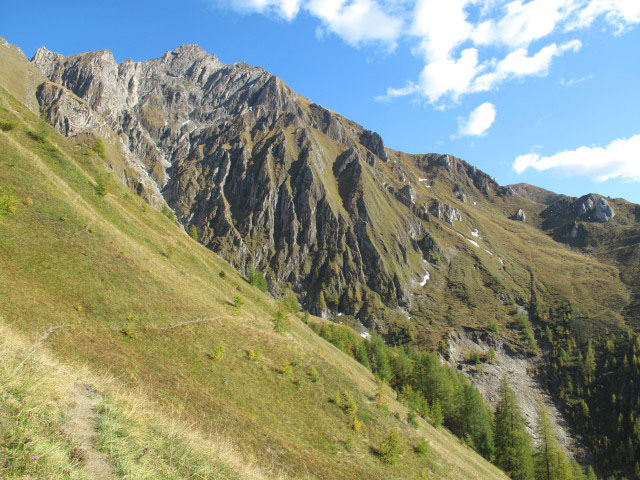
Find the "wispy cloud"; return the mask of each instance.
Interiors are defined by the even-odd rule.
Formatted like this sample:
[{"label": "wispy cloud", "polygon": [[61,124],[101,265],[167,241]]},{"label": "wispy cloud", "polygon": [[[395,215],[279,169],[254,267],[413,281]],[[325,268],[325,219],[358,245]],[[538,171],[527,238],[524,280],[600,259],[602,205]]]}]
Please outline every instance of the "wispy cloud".
[{"label": "wispy cloud", "polygon": [[517,173],[521,173],[530,168],[540,171],[556,171],[569,176],[587,176],[601,182],[613,178],[636,182],[640,181],[640,133],[627,139],[615,140],[605,147],[590,147],[582,146],[575,150],[561,152],[551,156],[544,157],[536,153],[531,153],[518,156],[513,163],[513,168]]},{"label": "wispy cloud", "polygon": [[569,87],[582,83],[582,82],[590,80],[594,78],[594,74],[592,74],[584,76],[567,80],[563,78],[560,79],[558,83],[562,86]]}]

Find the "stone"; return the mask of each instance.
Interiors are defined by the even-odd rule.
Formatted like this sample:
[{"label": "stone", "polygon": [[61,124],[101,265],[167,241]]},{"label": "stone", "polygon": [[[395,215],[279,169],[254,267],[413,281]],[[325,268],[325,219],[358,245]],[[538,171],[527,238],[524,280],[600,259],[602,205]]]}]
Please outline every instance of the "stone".
[{"label": "stone", "polygon": [[526,215],[523,209],[519,209],[516,214],[515,216],[515,220],[522,222],[526,222]]}]

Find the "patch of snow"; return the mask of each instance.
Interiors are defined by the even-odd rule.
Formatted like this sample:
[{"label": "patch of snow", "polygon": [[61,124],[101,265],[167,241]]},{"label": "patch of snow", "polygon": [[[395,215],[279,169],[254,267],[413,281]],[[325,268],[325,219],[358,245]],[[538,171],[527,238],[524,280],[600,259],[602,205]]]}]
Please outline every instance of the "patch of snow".
[{"label": "patch of snow", "polygon": [[474,229],[471,233],[471,235],[475,237],[479,237],[479,234],[477,229]]},{"label": "patch of snow", "polygon": [[190,120],[190,119],[184,122],[180,125],[179,130],[183,128],[181,127],[183,127],[192,120]]},{"label": "patch of snow", "polygon": [[419,183],[420,182],[424,182],[428,180],[427,178],[418,178]]},{"label": "patch of snow", "polygon": [[253,107],[251,106],[248,107],[248,108],[251,113],[253,111]]},{"label": "patch of snow", "polygon": [[493,256],[493,253],[490,251],[486,249],[484,249],[485,252],[492,256]]},{"label": "patch of snow", "polygon": [[504,266],[505,264],[502,258],[499,257],[499,259],[500,263]]},{"label": "patch of snow", "polygon": [[337,314],[338,317],[343,316],[343,313],[339,312]]},{"label": "patch of snow", "polygon": [[479,244],[473,240],[467,238],[467,242],[468,241],[476,247],[480,248],[479,247]]},{"label": "patch of snow", "polygon": [[363,332],[359,335],[367,340],[370,340],[371,338],[371,336],[369,332]]},{"label": "patch of snow", "polygon": [[422,281],[420,282],[420,286],[425,286],[427,282],[430,278],[430,273],[428,272],[426,272],[425,276],[424,276]]},{"label": "patch of snow", "polygon": [[478,203],[475,201],[474,200],[473,205],[476,205]]}]

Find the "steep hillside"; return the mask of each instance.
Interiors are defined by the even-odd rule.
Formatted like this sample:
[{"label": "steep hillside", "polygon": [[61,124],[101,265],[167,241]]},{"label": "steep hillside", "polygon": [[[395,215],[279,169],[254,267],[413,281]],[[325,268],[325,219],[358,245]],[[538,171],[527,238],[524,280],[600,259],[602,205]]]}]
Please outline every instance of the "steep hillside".
[{"label": "steep hillside", "polygon": [[[315,334],[297,315],[282,316],[282,308],[239,275],[229,264],[185,234],[172,219],[171,211],[157,212],[111,174],[109,165],[125,165],[110,137],[82,136],[66,139],[0,87],[0,309],[2,313],[0,463],[4,478],[312,478],[324,479],[393,478],[505,478],[502,473],[446,431],[417,418],[415,427],[407,425],[407,409],[387,390],[385,408],[375,406],[376,385],[371,372]],[[391,432],[397,432],[402,452],[396,465],[387,464],[374,452]],[[426,459],[416,454],[412,448],[426,438],[430,452]],[[344,408],[329,401],[337,392],[355,402]]]},{"label": "steep hillside", "polygon": [[375,326],[389,338],[435,345],[453,325],[508,325],[512,302],[528,306],[534,297],[545,306],[569,300],[581,314],[609,328],[625,328],[624,314],[636,291],[621,280],[617,268],[607,261],[585,263],[583,255],[573,253],[526,224],[513,221],[521,209],[530,215],[530,224],[541,210],[537,201],[552,202],[551,194],[530,188],[525,200],[474,167],[448,154],[409,155],[386,148],[378,135],[297,95],[277,78],[262,69],[241,63],[228,66],[195,45],[184,45],[152,61],[116,63],[110,52],[102,51],[65,57],[41,48],[32,61],[51,81],[66,87],[39,87],[38,100],[49,121],[68,136],[94,128],[63,107],[72,92],[84,101],[92,114],[103,119],[157,186],[186,229],[195,226],[201,242],[245,272],[251,268],[265,272],[273,293],[291,288],[310,311],[321,315],[351,314],[368,327]]},{"label": "steep hillside", "polygon": [[[0,71],[5,89],[71,140],[56,136],[55,149],[66,143],[76,165],[92,178],[93,188],[59,168],[58,177],[68,188],[84,187],[83,221],[66,223],[74,216],[60,213],[62,223],[104,235],[104,214],[133,247],[112,247],[92,261],[93,246],[81,249],[81,276],[55,275],[58,263],[44,265],[25,285],[38,285],[42,276],[70,299],[64,314],[55,309],[62,325],[67,314],[115,325],[100,332],[102,343],[76,333],[76,327],[56,330],[50,341],[61,350],[68,341],[75,347],[68,355],[100,364],[108,357],[130,382],[147,385],[146,377],[154,379],[149,388],[164,401],[187,402],[207,411],[221,407],[223,427],[233,426],[259,455],[276,457],[278,466],[300,473],[303,463],[327,472],[335,458],[301,459],[300,450],[282,438],[305,438],[314,453],[322,441],[281,420],[297,413],[290,397],[283,413],[262,397],[245,406],[227,377],[216,377],[229,392],[228,405],[203,392],[219,386],[191,364],[210,371],[195,352],[238,341],[237,330],[250,339],[253,326],[263,321],[267,331],[276,308],[260,295],[247,303],[251,314],[245,319],[231,303],[230,287],[251,298],[257,294],[212,255],[189,239],[169,220],[175,215],[179,226],[246,275],[264,272],[271,293],[281,297],[292,290],[305,308],[315,314],[349,324],[362,333],[374,329],[390,344],[435,349],[466,373],[492,402],[501,379],[487,379],[488,372],[512,372],[513,361],[529,376],[530,388],[515,389],[524,404],[548,388],[552,396],[543,395],[560,429],[590,395],[587,383],[574,389],[559,365],[583,366],[588,341],[631,338],[640,321],[640,206],[591,194],[577,199],[528,185],[499,186],[489,175],[448,154],[410,155],[387,148],[379,135],[302,97],[265,70],[240,63],[228,66],[195,45],[185,45],[150,61],[117,63],[108,50],[65,57],[41,47],[29,64],[16,47],[1,44],[0,58],[12,68]],[[474,352],[460,351],[455,336],[468,331],[490,332],[501,349],[494,369],[485,371],[469,364]],[[103,164],[145,201],[126,195],[117,198],[126,215],[107,209],[97,217],[92,211],[116,200],[94,198],[106,186],[128,193],[98,173]],[[16,128],[3,135],[14,140],[6,154],[37,148],[57,159],[31,121],[30,134]],[[173,325],[175,315],[188,324],[168,340],[155,338],[154,329]],[[178,378],[193,391],[174,399],[167,386]],[[598,447],[599,427],[582,431],[598,455],[608,452]],[[285,362],[282,337],[263,341]],[[91,269],[103,270],[91,292],[85,288]],[[169,351],[181,351],[166,369],[158,369]],[[231,328],[218,340],[211,322]],[[57,254],[38,245],[31,249],[49,259]],[[364,476],[377,471],[378,464],[364,462]],[[280,447],[260,448],[263,434]],[[309,351],[294,342],[289,356]],[[128,336],[129,326],[143,328],[143,335]],[[195,325],[216,340],[208,344]],[[353,466],[346,461],[342,471],[347,479]],[[484,339],[473,348],[486,355]],[[222,280],[211,273],[222,268],[227,272]],[[577,443],[565,428],[566,445]],[[6,108],[9,125],[17,108]],[[29,318],[42,318],[33,305]],[[263,383],[263,391],[270,392],[276,384]],[[301,336],[308,328],[295,322]],[[40,303],[56,304],[45,295]],[[54,222],[47,232],[63,228]]]}]

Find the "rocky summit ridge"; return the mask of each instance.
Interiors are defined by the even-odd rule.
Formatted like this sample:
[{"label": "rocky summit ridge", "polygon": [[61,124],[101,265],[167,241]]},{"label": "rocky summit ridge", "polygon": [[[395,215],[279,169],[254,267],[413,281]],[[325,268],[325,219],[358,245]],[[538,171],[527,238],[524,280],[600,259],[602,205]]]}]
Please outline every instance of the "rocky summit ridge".
[{"label": "rocky summit ridge", "polygon": [[494,308],[509,302],[525,304],[531,301],[531,267],[513,252],[521,237],[500,236],[501,229],[512,230],[513,219],[519,219],[567,244],[578,222],[611,222],[617,207],[596,194],[577,200],[530,186],[500,186],[493,178],[464,161],[447,154],[410,155],[385,147],[381,136],[297,94],[280,79],[261,68],[241,63],[226,65],[196,45],[184,45],[150,61],[117,63],[111,53],[105,50],[66,57],[40,47],[31,61],[48,79],[36,91],[40,108],[50,123],[67,136],[110,131],[127,158],[128,168],[120,177],[157,208],[167,202],[185,229],[195,227],[200,241],[246,273],[252,269],[264,272],[274,294],[290,288],[311,312],[323,315],[351,314],[367,327],[377,326],[382,332],[407,341],[439,319],[450,326],[463,322],[462,317],[498,316]]}]

